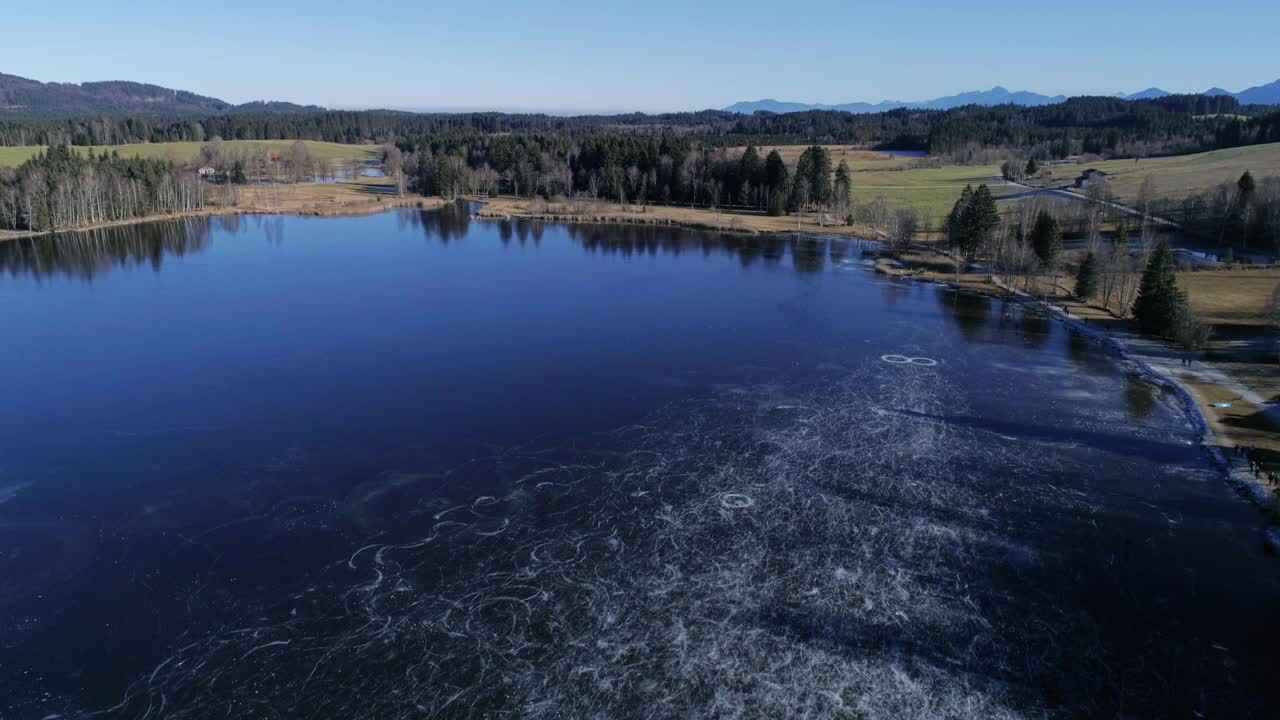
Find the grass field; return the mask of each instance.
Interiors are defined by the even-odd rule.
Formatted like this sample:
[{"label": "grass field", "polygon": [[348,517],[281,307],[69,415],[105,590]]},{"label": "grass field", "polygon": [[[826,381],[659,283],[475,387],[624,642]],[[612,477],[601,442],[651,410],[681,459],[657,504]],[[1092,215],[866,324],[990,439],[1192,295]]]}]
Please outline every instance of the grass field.
[{"label": "grass field", "polygon": [[1280,175],[1280,142],[1179,156],[1133,160],[1112,160],[1093,163],[1080,167],[1081,172],[1086,167],[1098,168],[1112,175],[1111,186],[1118,200],[1133,202],[1145,177],[1151,176],[1156,196],[1180,199],[1195,191],[1206,190],[1224,182],[1235,182],[1246,169],[1258,179],[1266,176]]},{"label": "grass field", "polygon": [[[1151,176],[1157,196],[1180,199],[1195,191],[1208,190],[1223,182],[1235,182],[1246,169],[1259,178],[1280,174],[1280,142],[1171,157],[1099,161],[1085,165],[1059,167],[1057,184],[1069,180],[1088,167],[1104,170],[1112,176],[1111,187],[1120,202],[1133,202],[1145,178]],[[911,206],[939,218],[947,213],[965,184],[987,183],[997,198],[1014,193],[992,177],[999,176],[999,166],[946,166],[939,168],[913,168],[917,159],[838,145],[826,145],[834,164],[844,159],[853,171],[854,193],[858,203],[866,203],[881,195],[891,207]],[[789,166],[793,166],[807,145],[761,146],[762,155],[776,148]],[[730,148],[731,156],[740,155],[742,148]]]},{"label": "grass field", "polygon": [[[170,157],[177,162],[187,163],[196,159],[204,142],[174,142],[167,143],[97,146],[92,148],[97,153],[117,151],[123,156],[155,158]],[[360,159],[374,159],[378,147],[370,145],[352,145],[315,141],[305,141],[313,158],[335,160]],[[294,141],[283,140],[279,141],[225,141],[224,146],[233,152],[260,152],[266,150],[283,153]],[[0,166],[15,167],[31,157],[44,150],[44,146],[25,146],[21,147],[0,147]],[[76,150],[84,154],[91,148],[77,146]]]},{"label": "grass field", "polygon": [[900,170],[861,170],[853,172],[854,194],[858,204],[867,203],[880,196],[884,197],[890,208],[913,207],[930,217],[935,227],[946,216],[966,185],[987,184],[996,199],[1018,191],[1006,186],[998,179],[999,168],[995,166],[946,166],[939,168],[927,168]]},{"label": "grass field", "polygon": [[1241,269],[1188,272],[1178,273],[1178,284],[1187,294],[1193,309],[1206,320],[1211,323],[1255,326],[1261,329],[1267,324],[1268,308],[1271,296],[1280,283],[1280,269]]},{"label": "grass field", "polygon": [[[938,168],[914,168],[920,158],[895,156],[888,152],[870,151],[843,145],[823,145],[831,155],[833,166],[844,160],[852,171],[855,201],[862,205],[882,196],[890,208],[913,207],[932,218],[935,225],[949,212],[966,184],[987,184],[997,199],[1017,191],[1002,185],[998,166],[945,166]],[[784,145],[780,146],[762,146],[758,149],[763,157],[776,148],[789,167],[793,168],[807,145]],[[727,150],[729,157],[739,157],[744,148],[738,147]]]}]

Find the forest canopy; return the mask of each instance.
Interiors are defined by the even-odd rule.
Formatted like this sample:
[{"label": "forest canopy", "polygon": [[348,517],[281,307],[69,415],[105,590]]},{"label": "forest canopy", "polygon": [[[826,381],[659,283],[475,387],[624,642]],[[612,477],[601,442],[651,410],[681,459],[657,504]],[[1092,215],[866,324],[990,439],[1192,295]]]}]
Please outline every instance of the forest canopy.
[{"label": "forest canopy", "polygon": [[346,143],[392,143],[457,142],[498,135],[550,135],[570,141],[601,134],[644,136],[677,135],[715,146],[740,146],[750,144],[853,144],[882,149],[918,150],[959,160],[976,149],[1016,148],[1045,158],[1082,153],[1121,156],[1185,153],[1280,140],[1280,113],[1267,106],[1242,106],[1230,96],[1176,95],[1157,99],[1128,101],[1109,97],[1077,97],[1051,106],[968,106],[947,110],[894,110],[870,115],[831,111],[743,115],[721,111],[564,117],[541,114],[470,113],[450,114],[420,114],[386,111],[242,112],[193,117],[138,116],[0,120],[0,145],[107,145],[209,140],[215,137],[231,140],[316,140]]}]

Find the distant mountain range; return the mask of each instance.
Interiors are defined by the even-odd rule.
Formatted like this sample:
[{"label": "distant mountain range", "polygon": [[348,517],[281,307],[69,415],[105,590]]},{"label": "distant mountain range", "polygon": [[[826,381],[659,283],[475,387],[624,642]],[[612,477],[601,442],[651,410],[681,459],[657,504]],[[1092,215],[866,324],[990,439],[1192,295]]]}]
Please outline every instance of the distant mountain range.
[{"label": "distant mountain range", "polygon": [[159,115],[189,115],[252,112],[291,112],[323,109],[316,106],[304,106],[286,102],[253,102],[237,105],[215,98],[198,95],[187,91],[128,81],[85,82],[80,84],[66,83],[45,83],[17,76],[0,73],[0,117],[11,116],[61,117],[80,115],[113,115],[136,114]]},{"label": "distant mountain range", "polygon": [[[996,85],[992,90],[968,92],[922,101],[884,101],[877,103],[856,102],[831,105],[785,102],[772,99],[739,102],[723,109],[729,112],[749,114],[759,111],[766,111],[780,114],[810,110],[832,110],[856,113],[875,113],[895,109],[948,109],[965,105],[979,105],[988,106],[1006,104],[1029,106],[1049,105],[1063,102],[1068,98],[1063,95],[1050,96],[1027,91],[1012,91]],[[1280,105],[1280,80],[1265,85],[1253,87],[1236,93],[1217,88],[1204,91],[1204,95],[1229,95],[1235,97],[1241,104]],[[1118,96],[1129,100],[1161,98],[1173,93],[1154,87],[1131,94]]]},{"label": "distant mountain range", "polygon": [[[65,117],[91,115],[120,115],[185,116],[258,112],[279,112],[321,111],[325,108],[277,101],[264,101],[236,104],[186,91],[130,81],[113,81],[76,83],[46,83],[0,72],[0,117]],[[1028,91],[1012,91],[998,85],[990,90],[969,92],[921,101],[888,100],[876,103],[856,102],[832,105],[786,102],[770,99],[736,103],[724,109],[729,112],[749,114],[759,111],[786,113],[810,110],[833,110],[857,113],[875,113],[899,108],[918,109],[947,109],[967,105],[990,105],[1008,104],[1039,106],[1061,103],[1068,98],[1063,95],[1050,96]],[[1237,92],[1212,87],[1204,95],[1232,95],[1243,104],[1280,105],[1280,80]],[[1127,99],[1150,99],[1164,97],[1172,93],[1153,87],[1133,94],[1117,96]]]},{"label": "distant mountain range", "polygon": [[[1271,83],[1253,87],[1237,92],[1231,92],[1218,87],[1211,88],[1200,94],[1211,96],[1233,96],[1243,105],[1280,105],[1280,79]],[[1138,93],[1123,96],[1127,99],[1146,99],[1163,97],[1173,94],[1158,88],[1149,88]]]},{"label": "distant mountain range", "polygon": [[877,103],[858,102],[830,105],[783,102],[771,99],[735,103],[724,110],[730,112],[749,114],[762,110],[777,113],[784,113],[811,110],[831,110],[855,113],[875,113],[899,108],[918,109],[946,109],[970,104],[985,105],[994,105],[1010,103],[1031,106],[1054,104],[1067,100],[1066,96],[1048,96],[1026,91],[1011,91],[998,86],[988,91],[974,91],[922,101],[898,101],[888,100]]}]

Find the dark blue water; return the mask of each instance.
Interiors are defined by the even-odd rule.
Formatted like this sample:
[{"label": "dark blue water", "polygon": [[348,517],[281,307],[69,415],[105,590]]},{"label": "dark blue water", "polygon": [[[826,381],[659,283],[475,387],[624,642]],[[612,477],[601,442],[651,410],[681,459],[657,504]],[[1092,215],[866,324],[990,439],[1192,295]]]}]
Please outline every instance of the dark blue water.
[{"label": "dark blue water", "polygon": [[478,222],[456,209],[344,219],[238,218],[150,224],[0,245],[4,402],[0,409],[0,717],[209,717],[780,716],[909,717],[1271,717],[1277,707],[1274,650],[1280,640],[1276,562],[1262,553],[1259,516],[1218,479],[1177,404],[1098,346],[1015,304],[874,276],[854,242],[707,235],[663,229]]}]

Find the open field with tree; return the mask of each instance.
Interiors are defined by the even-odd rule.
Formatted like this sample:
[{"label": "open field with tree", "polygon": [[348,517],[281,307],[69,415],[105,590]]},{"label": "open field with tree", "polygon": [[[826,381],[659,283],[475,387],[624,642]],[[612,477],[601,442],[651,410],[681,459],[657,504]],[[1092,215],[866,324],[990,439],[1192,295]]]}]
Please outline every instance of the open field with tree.
[{"label": "open field with tree", "polygon": [[[1146,179],[1150,178],[1154,197],[1180,200],[1191,193],[1212,188],[1222,183],[1234,183],[1245,171],[1249,171],[1257,178],[1280,175],[1280,143],[1263,144],[1230,148],[1186,155],[1154,158],[1104,160],[1079,166],[1079,170],[1096,168],[1109,173],[1111,189],[1117,200],[1128,203],[1136,202]],[[1067,179],[1065,170],[1059,169],[1060,179]]]},{"label": "open field with tree", "polygon": [[999,167],[992,165],[969,166],[961,165],[947,165],[940,167],[927,167],[897,170],[870,169],[853,172],[853,194],[859,204],[872,202],[878,197],[883,197],[891,209],[903,207],[915,208],[935,219],[934,227],[944,217],[967,185],[988,184],[991,192],[997,200],[1018,191],[992,179],[999,176]]},{"label": "open field with tree", "polygon": [[[998,165],[969,165],[947,164],[936,158],[906,156],[889,151],[868,150],[842,145],[824,145],[834,164],[845,162],[850,169],[852,191],[855,207],[875,202],[879,198],[883,198],[890,213],[898,208],[913,208],[919,211],[923,219],[933,219],[932,228],[948,212],[966,185],[990,184],[992,195],[999,199],[1018,191],[992,181],[1001,174]],[[794,168],[802,152],[809,146],[799,145],[771,145],[758,148],[762,157],[776,150],[788,167]],[[732,148],[727,151],[730,155],[741,154],[745,148]]]}]

